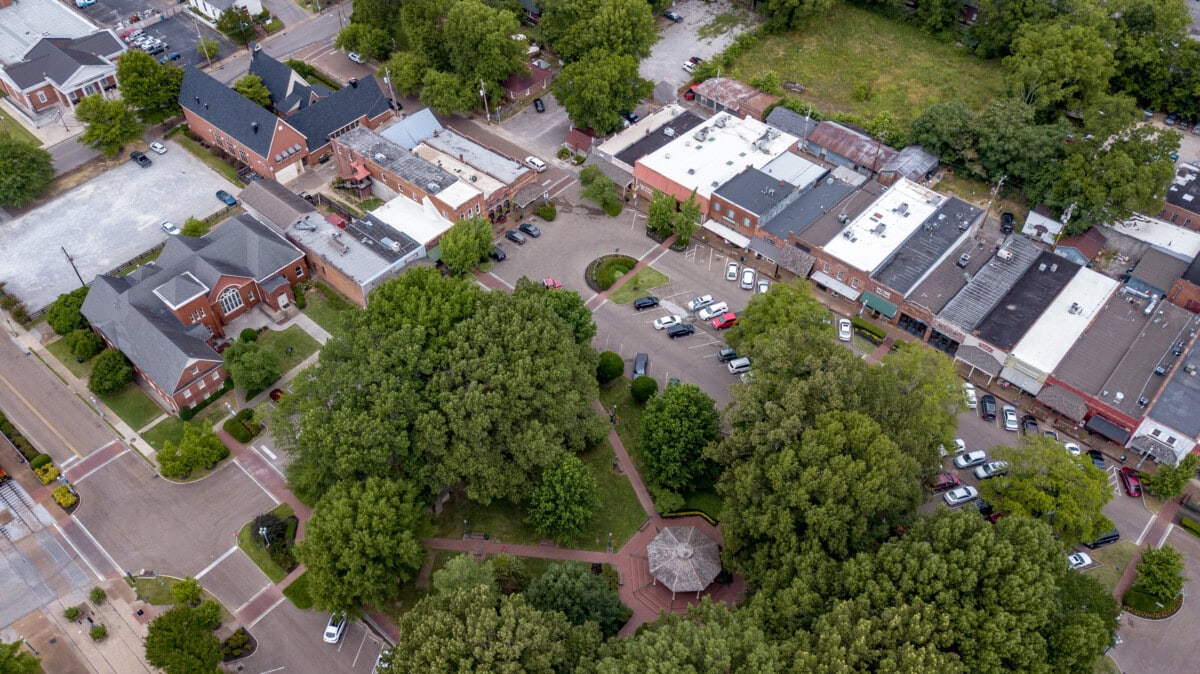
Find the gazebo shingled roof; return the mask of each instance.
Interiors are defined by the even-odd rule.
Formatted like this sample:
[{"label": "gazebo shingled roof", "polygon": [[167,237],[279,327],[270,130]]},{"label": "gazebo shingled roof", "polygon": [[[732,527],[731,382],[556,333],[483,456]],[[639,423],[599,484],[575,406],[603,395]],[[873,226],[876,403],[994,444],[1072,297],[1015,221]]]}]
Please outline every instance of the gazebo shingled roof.
[{"label": "gazebo shingled roof", "polygon": [[693,526],[664,528],[647,546],[647,554],[651,575],[673,592],[699,592],[708,587],[721,571],[720,555],[717,543]]}]

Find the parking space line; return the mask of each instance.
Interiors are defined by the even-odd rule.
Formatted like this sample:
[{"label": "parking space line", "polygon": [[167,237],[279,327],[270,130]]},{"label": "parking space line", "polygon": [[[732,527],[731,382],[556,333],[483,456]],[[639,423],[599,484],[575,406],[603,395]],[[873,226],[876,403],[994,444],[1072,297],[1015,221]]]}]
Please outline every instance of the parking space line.
[{"label": "parking space line", "polygon": [[122,568],[111,556],[106,550],[83,524],[80,520],[75,519],[75,523],[79,528],[92,542],[96,547],[112,565],[114,569],[120,572]]},{"label": "parking space line", "polygon": [[1172,523],[1168,523],[1168,525],[1162,536],[1155,547],[1160,548],[1164,545],[1168,537],[1173,530],[1175,525]]},{"label": "parking space line", "polygon": [[1141,546],[1144,538],[1155,521],[1156,517],[1151,517],[1147,522],[1143,529],[1136,540],[1135,545]]},{"label": "parking space line", "polygon": [[193,577],[198,580],[201,578],[239,549],[237,545],[233,546],[202,570]]},{"label": "parking space line", "polygon": [[281,501],[244,467],[236,457],[233,462],[233,463],[239,467],[246,476],[250,478],[277,506]]},{"label": "parking space line", "polygon": [[252,603],[255,600],[264,593],[275,587],[273,584],[269,583],[263,587],[244,603],[232,612],[235,616]]},{"label": "parking space line", "polygon": [[354,658],[352,664],[352,668],[357,666],[358,660],[366,643],[368,635],[368,631],[364,627],[363,637],[357,650]]},{"label": "parking space line", "polygon": [[126,449],[106,461],[99,466],[94,468],[78,478],[73,480],[76,485],[85,479],[123,456],[130,451],[127,447]]}]

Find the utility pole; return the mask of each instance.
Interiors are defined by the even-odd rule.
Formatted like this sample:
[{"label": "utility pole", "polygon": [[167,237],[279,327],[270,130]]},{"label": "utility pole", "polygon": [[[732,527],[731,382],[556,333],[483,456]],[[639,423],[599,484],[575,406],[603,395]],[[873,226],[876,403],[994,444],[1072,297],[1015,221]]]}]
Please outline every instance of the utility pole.
[{"label": "utility pole", "polygon": [[485,108],[485,118],[490,122],[490,113],[487,101],[485,84],[483,79],[480,79],[480,88],[479,92],[483,101]]},{"label": "utility pole", "polygon": [[1000,177],[996,184],[991,191],[988,203],[985,210],[985,215],[983,221],[985,225],[989,216],[990,218],[990,211],[994,201],[997,197],[1007,177],[1006,175]]},{"label": "utility pole", "polygon": [[1077,202],[1072,202],[1064,211],[1060,219],[1063,228],[1055,235],[1054,243],[1052,246],[1051,251],[1056,250],[1057,244],[1064,235],[1068,227],[1074,211],[1077,205]]},{"label": "utility pole", "polygon": [[[205,38],[203,38],[199,29],[199,22],[193,14],[192,16],[193,22],[195,27],[198,41],[197,42],[198,45],[204,45]],[[208,49],[204,49],[204,55],[206,59],[208,68],[211,69],[212,65]]]},{"label": "utility pole", "polygon": [[66,257],[72,268],[76,274],[80,282],[81,286],[87,286],[76,266],[72,257],[66,250],[64,246],[60,246],[60,248]]},{"label": "utility pole", "polygon": [[395,96],[393,87],[391,82],[390,75],[390,68],[385,66],[385,81],[388,85],[389,90],[389,94],[393,102],[395,102]]}]

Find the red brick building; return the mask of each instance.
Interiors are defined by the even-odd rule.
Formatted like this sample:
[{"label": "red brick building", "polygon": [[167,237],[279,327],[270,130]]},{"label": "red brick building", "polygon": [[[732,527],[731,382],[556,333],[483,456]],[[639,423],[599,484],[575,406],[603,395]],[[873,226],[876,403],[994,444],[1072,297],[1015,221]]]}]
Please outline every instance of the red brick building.
[{"label": "red brick building", "polygon": [[72,109],[84,97],[95,94],[112,97],[110,93],[117,87],[116,62],[126,48],[111,30],[102,30],[79,38],[46,37],[35,44],[22,56],[22,61],[0,68],[0,87],[7,95],[9,100],[32,117],[56,107],[64,106]]}]

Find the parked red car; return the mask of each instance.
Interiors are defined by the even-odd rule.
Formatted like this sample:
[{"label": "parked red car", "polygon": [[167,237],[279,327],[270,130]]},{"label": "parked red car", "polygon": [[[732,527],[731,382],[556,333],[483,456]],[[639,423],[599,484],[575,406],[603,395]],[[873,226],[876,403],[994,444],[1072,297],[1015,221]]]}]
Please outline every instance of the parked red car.
[{"label": "parked red car", "polygon": [[1120,471],[1120,477],[1127,495],[1131,497],[1142,497],[1142,488],[1139,475],[1135,469],[1128,467],[1123,467]]},{"label": "parked red car", "polygon": [[543,284],[546,288],[551,289],[561,289],[563,285],[559,281],[552,278],[543,278]]},{"label": "parked red car", "polygon": [[737,314],[730,312],[728,312],[720,316],[713,319],[713,324],[716,329],[725,329],[733,326],[737,320]]},{"label": "parked red car", "polygon": [[935,493],[944,491],[958,487],[960,483],[959,479],[954,473],[944,472],[934,478],[931,484],[932,489]]},{"label": "parked red car", "polygon": [[278,402],[280,399],[286,395],[282,389],[276,388],[269,391],[269,398],[274,401]]},{"label": "parked red car", "polygon": [[693,89],[689,88],[684,94],[685,100],[693,100],[696,98],[696,94]]}]

